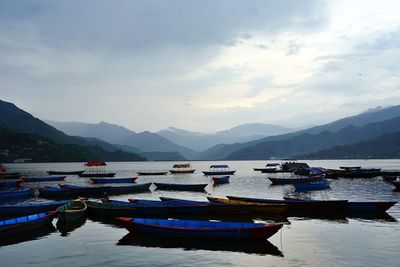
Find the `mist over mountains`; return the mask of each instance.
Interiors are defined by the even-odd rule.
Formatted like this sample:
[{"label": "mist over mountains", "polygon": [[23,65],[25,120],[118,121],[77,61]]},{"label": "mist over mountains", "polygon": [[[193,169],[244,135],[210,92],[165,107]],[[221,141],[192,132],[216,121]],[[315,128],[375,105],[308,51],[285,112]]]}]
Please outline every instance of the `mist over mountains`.
[{"label": "mist over mountains", "polygon": [[[37,140],[41,137],[45,138],[47,142],[54,144],[49,151],[55,155],[59,145],[74,145],[79,147],[69,159],[70,160],[87,157],[94,157],[95,152],[108,160],[141,160],[145,158],[149,160],[239,160],[282,158],[288,157],[311,158],[323,158],[336,157],[340,158],[373,157],[393,157],[398,154],[396,137],[400,131],[400,106],[378,107],[356,115],[340,119],[326,124],[299,130],[268,124],[257,123],[245,124],[214,133],[193,132],[172,127],[155,133],[147,131],[141,132],[136,132],[125,127],[105,122],[95,124],[76,122],[69,122],[43,121],[20,109],[13,104],[0,100],[0,127],[4,136],[10,140],[14,133],[24,133],[35,137],[28,136],[20,137],[29,140]],[[381,148],[374,152],[363,147],[368,146]],[[61,153],[53,157],[61,161],[65,155]],[[7,151],[7,144],[0,140],[1,148]],[[127,154],[118,154],[117,151],[122,151]],[[26,147],[29,142],[22,142]]]}]

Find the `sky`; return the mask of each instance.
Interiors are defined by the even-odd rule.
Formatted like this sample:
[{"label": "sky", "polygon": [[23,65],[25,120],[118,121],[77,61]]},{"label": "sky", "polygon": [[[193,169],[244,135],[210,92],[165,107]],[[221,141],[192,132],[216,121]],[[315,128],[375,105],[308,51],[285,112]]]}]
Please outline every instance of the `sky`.
[{"label": "sky", "polygon": [[171,126],[193,131],[212,132],[247,123],[269,123],[289,127],[323,124],[346,116],[354,115],[377,106],[400,105],[400,1],[370,1],[342,0],[336,1],[200,0],[141,0],[44,1],[0,0],[0,99],[11,102],[41,119],[96,123],[102,121],[118,124],[136,131],[157,131]]}]

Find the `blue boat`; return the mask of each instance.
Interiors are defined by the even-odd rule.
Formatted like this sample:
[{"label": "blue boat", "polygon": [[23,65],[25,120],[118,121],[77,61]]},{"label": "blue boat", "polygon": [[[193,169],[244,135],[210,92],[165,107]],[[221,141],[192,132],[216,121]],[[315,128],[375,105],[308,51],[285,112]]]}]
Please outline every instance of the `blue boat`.
[{"label": "blue boat", "polygon": [[118,183],[135,183],[138,177],[133,177],[129,178],[90,178],[91,181],[95,184],[101,184]]},{"label": "blue boat", "polygon": [[0,191],[0,199],[12,199],[27,198],[33,195],[33,190],[29,188],[21,188],[23,189],[14,190]]},{"label": "blue boat", "polygon": [[220,177],[212,177],[214,184],[215,185],[224,184],[229,183],[230,176],[222,176]]},{"label": "blue boat", "polygon": [[55,211],[51,211],[49,212],[45,212],[31,215],[27,216],[9,219],[0,221],[0,237],[12,236],[29,231],[32,231],[51,223],[54,217],[58,213]]},{"label": "blue boat", "polygon": [[76,198],[77,196],[77,194],[75,194],[70,190],[63,188],[46,186],[42,188],[38,188],[40,197],[47,198],[69,199]]},{"label": "blue boat", "polygon": [[108,189],[107,194],[111,195],[128,194],[133,193],[137,193],[150,192],[150,186],[153,184],[151,183],[145,183],[141,184],[138,184],[126,186],[113,186]]},{"label": "blue boat", "polygon": [[213,175],[232,175],[237,171],[235,170],[230,170],[229,166],[224,164],[225,165],[211,165],[209,171],[202,171],[206,176]]},{"label": "blue boat", "polygon": [[72,202],[68,200],[64,201],[43,202],[35,203],[26,203],[22,204],[6,205],[0,205],[0,214],[3,215],[9,216],[10,215],[25,215],[38,213],[43,212],[56,210],[59,207],[67,203]]},{"label": "blue boat", "polygon": [[198,192],[205,191],[205,186],[206,188],[207,184],[181,184],[163,183],[154,183],[158,190],[177,191],[196,191]]},{"label": "blue boat", "polygon": [[12,181],[0,182],[0,188],[6,188],[19,187],[23,181],[24,180],[15,180],[17,181]]},{"label": "blue boat", "polygon": [[358,212],[362,213],[366,212],[371,213],[384,213],[390,208],[398,202],[392,201],[365,201],[359,202],[349,201],[346,206],[346,212],[350,213],[354,212]]},{"label": "blue boat", "polygon": [[314,181],[315,182],[301,183],[293,184],[293,187],[294,185],[296,191],[304,191],[321,190],[330,189],[330,181],[323,179],[324,180]]},{"label": "blue boat", "polygon": [[89,186],[82,186],[66,184],[59,184],[60,188],[62,188],[68,190],[73,194],[75,194],[81,196],[104,195],[110,188],[110,186],[103,186],[99,187]]},{"label": "blue boat", "polygon": [[39,182],[56,181],[61,181],[65,180],[66,176],[58,176],[40,177],[27,177],[23,176],[22,178],[24,182]]},{"label": "blue boat", "polygon": [[202,239],[267,239],[281,229],[282,224],[247,223],[233,222],[198,221],[192,220],[174,220],[154,219],[136,218],[120,217],[116,219],[121,222],[124,227],[136,234],[147,234],[159,236],[170,237]]},{"label": "blue boat", "polygon": [[109,203],[116,206],[131,207],[136,209],[137,213],[144,214],[149,214],[176,213],[180,214],[195,213],[197,214],[207,212],[209,205],[206,203],[185,203],[178,201],[168,201],[166,202],[154,200],[138,200],[134,201],[130,200],[130,202],[105,199],[101,199],[105,203]]}]

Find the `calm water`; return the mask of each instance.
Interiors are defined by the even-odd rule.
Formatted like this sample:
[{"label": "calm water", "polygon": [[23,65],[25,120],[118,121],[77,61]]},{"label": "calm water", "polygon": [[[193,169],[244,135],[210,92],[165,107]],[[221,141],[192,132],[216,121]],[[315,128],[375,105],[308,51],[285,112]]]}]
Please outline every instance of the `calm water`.
[{"label": "calm water", "polygon": [[[354,218],[318,219],[298,217],[280,218],[252,218],[256,221],[280,221],[285,223],[283,229],[265,242],[243,243],[179,240],[180,239],[158,240],[153,238],[137,239],[126,230],[106,220],[92,218],[71,227],[70,231],[61,233],[56,227],[56,220],[53,221],[54,227],[44,229],[35,236],[29,236],[22,240],[1,240],[10,243],[0,246],[0,266],[167,266],[348,266],[400,266],[399,248],[400,244],[400,205],[397,204],[389,210],[387,218],[374,219],[366,218]],[[202,175],[201,170],[207,169],[212,162],[193,162],[196,173],[189,175],[173,175],[154,177],[140,177],[137,183],[154,182],[195,183],[209,183],[206,189],[208,193],[165,192],[152,189],[151,193],[118,196],[113,198],[125,200],[129,197],[152,199],[164,196],[203,200],[209,195],[214,196],[237,195],[280,199],[284,195],[293,192],[292,186],[271,186],[265,175],[253,171],[252,167],[263,167],[266,161],[232,161],[227,163],[238,173],[231,177],[230,184],[213,187],[209,178]],[[315,191],[307,196],[322,199],[379,200],[391,200],[400,201],[400,192],[396,192],[380,178],[373,179],[333,180],[331,184],[331,190]],[[306,161],[309,165],[330,168],[356,165],[389,169],[400,169],[400,160],[364,160],[360,161]],[[134,176],[137,170],[153,170],[168,169],[174,164],[170,162],[142,162],[140,163],[109,163],[108,170],[117,172],[118,177]],[[53,164],[9,164],[10,171],[19,171],[33,175],[45,175],[46,170],[82,170],[82,163],[55,163]],[[88,178],[79,178],[72,176],[67,178],[65,183],[90,184]],[[43,199],[30,199],[29,201],[43,201]]]}]

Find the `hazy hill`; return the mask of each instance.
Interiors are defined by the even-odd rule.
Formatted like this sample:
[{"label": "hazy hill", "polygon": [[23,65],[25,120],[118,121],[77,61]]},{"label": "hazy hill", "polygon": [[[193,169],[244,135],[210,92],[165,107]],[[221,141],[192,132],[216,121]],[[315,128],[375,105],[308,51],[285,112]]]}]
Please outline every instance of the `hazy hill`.
[{"label": "hazy hill", "polygon": [[378,159],[391,158],[400,158],[400,132],[395,132],[378,136],[376,138],[348,145],[336,146],[313,153],[304,155],[299,155],[298,158],[307,159],[359,159],[374,158]]},{"label": "hazy hill", "polygon": [[[53,146],[69,144],[77,145],[74,149],[80,151],[87,156],[91,155],[97,157],[96,155],[111,161],[113,157],[117,155],[113,152],[119,152],[120,150],[115,148],[114,146],[106,142],[93,138],[88,138],[69,136],[47,124],[11,103],[0,100],[0,126],[3,130],[4,136],[10,137],[11,135],[21,133],[28,134],[32,134],[41,138],[45,138],[47,142],[57,144]],[[124,157],[134,160],[143,160],[144,158],[132,153],[123,152],[120,155],[124,154]],[[10,146],[11,142],[8,143],[4,138],[0,140],[4,148]],[[118,157],[114,160],[119,160],[123,158]],[[91,160],[89,157],[87,160]]]},{"label": "hazy hill", "polygon": [[210,134],[206,133],[192,132],[171,127],[165,130],[159,131],[158,134],[177,144],[185,146],[198,151],[201,151],[222,143],[227,144],[241,142],[246,142],[268,136],[282,134],[294,131],[294,129],[268,124],[258,123],[253,123],[251,124],[247,124],[241,125],[225,130]]},{"label": "hazy hill", "polygon": [[[225,145],[218,145],[202,152],[196,157],[199,159],[214,159],[237,158],[246,159],[244,155],[248,155],[250,150],[254,152],[258,150],[253,147],[257,146],[261,149],[267,149],[267,147],[261,144],[274,141],[287,140],[303,134],[317,134],[326,131],[336,131],[351,125],[356,126],[364,126],[371,123],[387,120],[395,117],[400,116],[400,105],[395,106],[384,108],[378,108],[370,110],[354,116],[348,117],[323,125],[313,127],[292,133],[268,137],[248,142]],[[241,152],[238,152],[243,149],[243,155],[240,156]],[[259,150],[256,154],[263,154]],[[234,153],[236,155],[229,156]],[[300,154],[300,151],[295,154]]]},{"label": "hazy hill", "polygon": [[[148,131],[137,133],[124,127],[104,122],[94,124],[75,122],[61,122],[47,121],[52,125],[58,129],[70,135],[75,135],[89,137],[94,137],[116,145],[122,146],[125,150],[129,147],[138,151],[145,152],[153,152],[150,154],[152,158],[161,159],[165,156],[165,160],[170,159],[174,155],[179,158],[190,158],[194,156],[195,152],[185,147],[178,145],[155,133],[148,132]],[[182,155],[174,154],[171,152],[176,152]],[[170,152],[173,154],[163,153],[165,152]]]},{"label": "hazy hill", "polygon": [[383,134],[400,131],[400,117],[373,123],[358,127],[350,125],[338,131],[326,131],[316,134],[312,134],[306,133],[284,140],[268,141],[262,142],[250,147],[243,148],[230,154],[227,158],[236,160],[241,159],[267,159],[273,157],[280,158],[289,157],[293,157],[300,154],[305,154],[315,152],[319,150],[329,148],[338,145],[344,145],[367,140],[374,138]]}]

